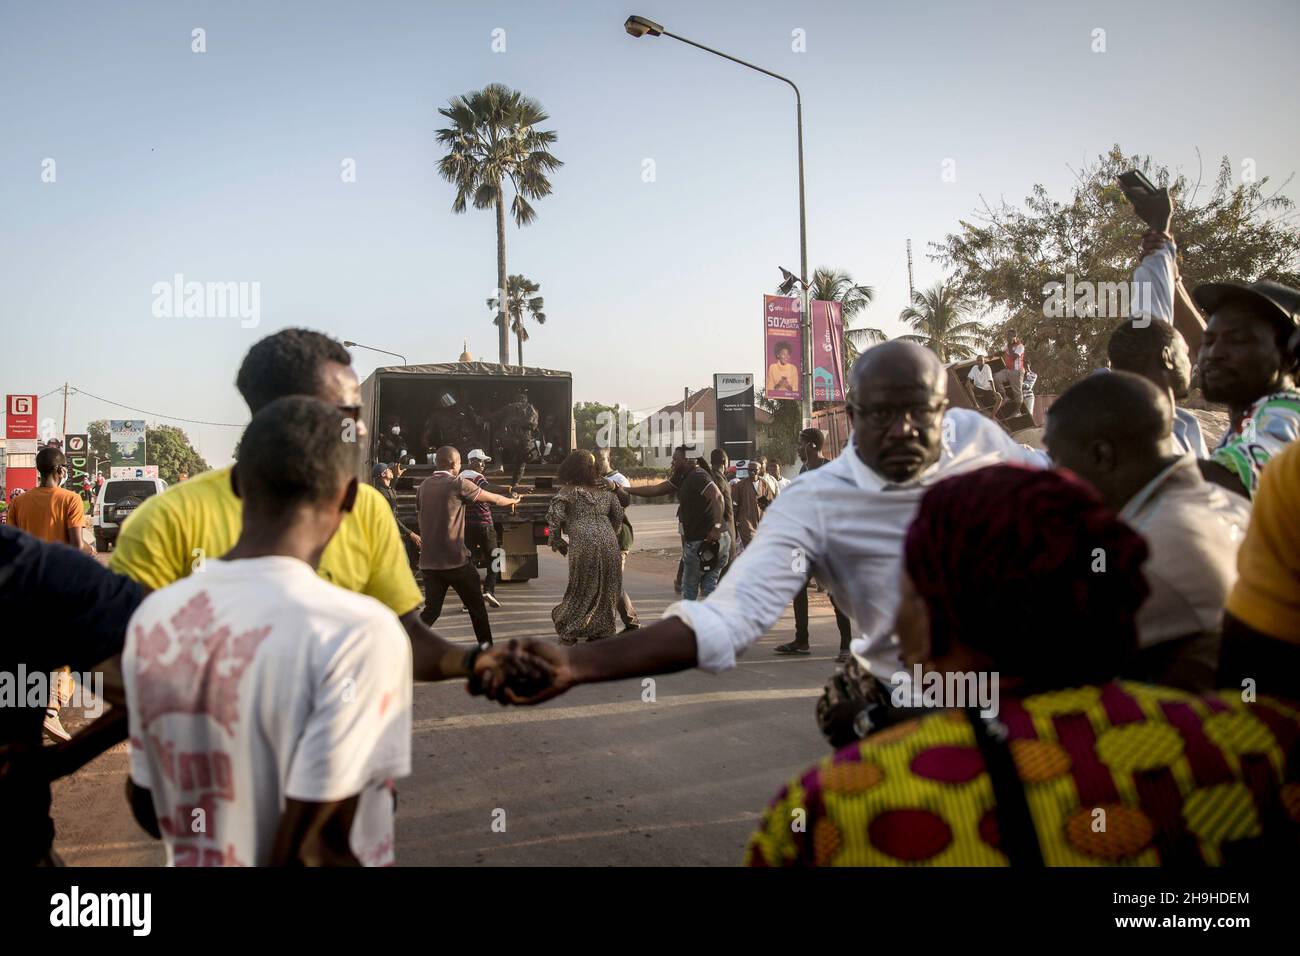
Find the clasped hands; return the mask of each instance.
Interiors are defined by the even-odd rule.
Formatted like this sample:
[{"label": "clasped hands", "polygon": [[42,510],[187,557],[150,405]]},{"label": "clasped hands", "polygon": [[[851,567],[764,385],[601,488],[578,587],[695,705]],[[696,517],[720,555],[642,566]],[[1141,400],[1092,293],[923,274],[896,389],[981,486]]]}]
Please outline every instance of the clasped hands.
[{"label": "clasped hands", "polygon": [[530,705],[543,702],[561,694],[575,683],[569,650],[542,640],[528,638],[523,640],[512,639],[503,645],[495,645],[479,653],[473,666],[474,678],[468,688],[471,694],[482,695],[503,705]]}]

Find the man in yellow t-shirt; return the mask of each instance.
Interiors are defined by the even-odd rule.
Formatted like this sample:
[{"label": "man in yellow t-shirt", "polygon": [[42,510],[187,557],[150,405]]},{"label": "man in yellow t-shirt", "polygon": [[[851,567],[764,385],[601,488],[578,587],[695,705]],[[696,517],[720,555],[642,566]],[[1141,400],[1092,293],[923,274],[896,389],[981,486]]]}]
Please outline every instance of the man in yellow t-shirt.
[{"label": "man in yellow t-shirt", "polygon": [[[231,483],[230,467],[199,475],[149,498],[123,523],[109,567],[154,591],[202,569],[204,560],[220,558],[236,544],[242,525],[242,507]],[[386,500],[369,484],[360,484],[354,506],[323,553],[317,573],[340,587],[376,598],[398,616],[412,641],[414,673],[417,680],[435,680],[468,675],[473,656],[433,633],[417,616],[422,600]],[[337,407],[343,419],[352,421],[357,442],[365,441],[359,383],[348,352],[336,340],[305,329],[285,329],[254,344],[242,363],[235,383],[253,414],[280,396],[310,395]]]},{"label": "man in yellow t-shirt", "polygon": [[1300,443],[1293,442],[1269,460],[1261,472],[1247,532],[1238,552],[1238,579],[1228,598],[1224,622],[1219,687],[1240,687],[1243,680],[1253,678],[1258,692],[1300,699],[1300,535]]}]

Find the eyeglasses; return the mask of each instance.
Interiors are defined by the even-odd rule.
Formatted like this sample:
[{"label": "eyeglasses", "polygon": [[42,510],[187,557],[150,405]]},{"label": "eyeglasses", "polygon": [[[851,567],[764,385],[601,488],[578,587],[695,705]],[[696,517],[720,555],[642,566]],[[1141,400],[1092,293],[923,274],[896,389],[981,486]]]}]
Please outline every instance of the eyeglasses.
[{"label": "eyeglasses", "polygon": [[946,400],[931,404],[903,405],[872,404],[866,405],[850,403],[856,418],[869,427],[880,430],[888,429],[902,416],[911,424],[918,427],[930,427],[940,417],[947,406]]}]

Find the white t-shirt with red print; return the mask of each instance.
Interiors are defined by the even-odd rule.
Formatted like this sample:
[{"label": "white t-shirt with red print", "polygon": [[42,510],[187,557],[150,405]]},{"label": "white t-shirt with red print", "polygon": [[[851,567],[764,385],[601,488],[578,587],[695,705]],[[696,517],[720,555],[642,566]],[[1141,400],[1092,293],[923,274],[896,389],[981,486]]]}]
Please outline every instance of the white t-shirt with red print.
[{"label": "white t-shirt with red print", "polygon": [[123,675],[129,713],[131,779],[150,791],[171,866],[268,865],[285,801],[331,802],[360,795],[349,840],[353,853],[366,866],[394,863],[394,780],[410,774],[412,681],[408,636],[390,610],[374,599],[329,584],[298,559],[274,556],[232,561],[209,560],[196,573],[148,596],[130,620],[123,658]]}]

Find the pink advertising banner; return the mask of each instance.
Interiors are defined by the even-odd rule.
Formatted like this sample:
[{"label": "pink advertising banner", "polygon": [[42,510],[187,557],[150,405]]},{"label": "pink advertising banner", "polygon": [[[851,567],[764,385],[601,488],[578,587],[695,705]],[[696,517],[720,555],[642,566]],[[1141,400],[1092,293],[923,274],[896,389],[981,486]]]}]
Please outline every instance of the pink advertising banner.
[{"label": "pink advertising banner", "polygon": [[764,295],[765,343],[765,396],[770,399],[802,399],[802,355],[800,345],[800,326],[801,316],[799,298]]},{"label": "pink advertising banner", "polygon": [[840,302],[813,300],[810,305],[813,342],[813,400],[839,402],[845,400],[843,381],[843,331],[842,308]]}]

